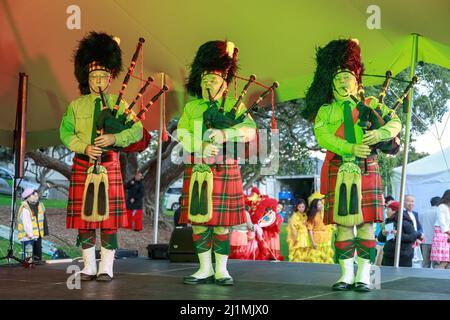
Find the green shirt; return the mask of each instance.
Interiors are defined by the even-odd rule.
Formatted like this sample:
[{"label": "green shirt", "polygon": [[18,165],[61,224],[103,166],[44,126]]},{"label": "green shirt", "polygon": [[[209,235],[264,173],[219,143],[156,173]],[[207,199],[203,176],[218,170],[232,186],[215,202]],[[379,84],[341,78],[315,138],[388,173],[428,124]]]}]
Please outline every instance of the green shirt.
[{"label": "green shirt", "polygon": [[[62,119],[60,127],[60,138],[63,144],[73,152],[84,154],[86,148],[91,142],[93,126],[93,118],[95,105],[95,101],[99,96],[90,94],[81,96],[70,103]],[[121,147],[125,147],[142,139],[143,133],[142,123],[139,121],[130,128],[119,133],[114,134],[116,141],[114,146]],[[105,95],[108,102],[108,106],[112,109],[117,98],[117,95]],[[118,111],[117,116],[121,115],[128,105],[122,100]]]},{"label": "green shirt", "polygon": [[[203,119],[203,113],[209,108],[209,101],[202,99],[198,99],[188,102],[184,107],[182,115],[179,120],[177,128],[177,132],[180,143],[183,145],[184,149],[190,153],[201,151],[203,141],[208,141],[202,137]],[[229,138],[230,141],[237,142],[245,136],[237,129],[246,127],[256,129],[256,124],[249,114],[247,115],[244,121],[228,129],[225,129],[225,136]],[[236,102],[236,100],[229,97],[226,101],[224,108],[225,113],[230,111]],[[241,104],[236,113],[236,117],[238,117],[244,113],[246,109],[245,105]]]},{"label": "green shirt", "polygon": [[[319,110],[316,117],[314,127],[314,133],[317,141],[320,146],[332,152],[341,156],[352,156],[352,144],[334,134],[344,122],[344,101],[335,101],[330,104],[323,105]],[[377,129],[380,133],[383,141],[389,140],[395,137],[401,130],[401,121],[392,109],[381,103],[382,117],[393,112],[392,119],[383,126]],[[354,127],[355,128],[356,144],[361,144],[363,139],[363,129],[358,125],[359,121],[358,119]],[[374,97],[369,97],[370,100],[369,107],[375,109],[379,105],[378,100]],[[352,111],[356,107],[356,103],[351,100]]]}]

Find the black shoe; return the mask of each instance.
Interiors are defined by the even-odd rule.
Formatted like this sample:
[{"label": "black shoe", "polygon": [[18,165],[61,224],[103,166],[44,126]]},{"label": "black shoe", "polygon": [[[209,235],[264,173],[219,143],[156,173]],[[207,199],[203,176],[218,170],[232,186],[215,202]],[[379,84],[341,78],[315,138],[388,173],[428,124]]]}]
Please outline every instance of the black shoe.
[{"label": "black shoe", "polygon": [[356,282],[354,285],[353,290],[359,292],[370,292],[371,290],[369,285],[361,282]]},{"label": "black shoe", "polygon": [[81,281],[91,281],[95,279],[96,277],[96,275],[90,275],[82,273],[80,273],[80,277]]},{"label": "black shoe", "polygon": [[343,282],[337,282],[332,286],[332,290],[337,291],[350,291],[352,288],[352,284],[350,284]]},{"label": "black shoe", "polygon": [[198,284],[202,284],[213,283],[214,281],[214,275],[212,275],[206,278],[197,278],[193,276],[185,276],[183,281],[185,285],[186,284],[191,284],[195,285]]},{"label": "black shoe", "polygon": [[230,286],[234,285],[234,283],[233,278],[229,277],[224,277],[226,278],[216,279],[215,278],[215,282],[217,285],[226,286]]},{"label": "black shoe", "polygon": [[99,274],[96,278],[97,281],[109,282],[112,281],[113,278],[109,276],[109,275],[105,273],[103,273]]}]

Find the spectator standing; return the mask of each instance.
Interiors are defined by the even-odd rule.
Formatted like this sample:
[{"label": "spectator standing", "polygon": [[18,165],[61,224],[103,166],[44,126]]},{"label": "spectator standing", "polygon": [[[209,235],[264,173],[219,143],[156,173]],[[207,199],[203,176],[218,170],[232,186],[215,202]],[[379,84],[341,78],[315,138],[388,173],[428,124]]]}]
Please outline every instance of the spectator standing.
[{"label": "spectator standing", "polygon": [[287,236],[287,241],[289,249],[289,261],[294,262],[301,262],[305,260],[309,243],[309,238],[307,229],[306,224],[307,216],[306,211],[307,207],[305,199],[299,199],[295,209],[288,221]]},{"label": "spectator standing", "polygon": [[413,210],[414,208],[415,200],[413,195],[406,195],[405,198],[404,205],[405,209],[403,213],[408,216],[412,220],[416,234],[417,238],[413,246],[414,252],[414,256],[413,260],[415,264],[420,261],[423,261],[422,255],[420,249],[420,245],[424,239],[423,230],[422,226],[419,220],[417,212]]},{"label": "spectator standing", "polygon": [[285,205],[282,201],[278,202],[276,209],[277,214],[279,214],[281,216],[282,220],[283,223],[285,220],[286,214],[287,213],[283,210]]},{"label": "spectator standing", "polygon": [[405,197],[404,206],[405,208],[403,213],[407,215],[413,223],[417,238],[419,240],[423,239],[423,229],[418,217],[418,213],[412,209],[414,209],[415,200],[413,195],[406,195]]},{"label": "spectator standing", "polygon": [[[37,191],[28,187],[22,193],[22,199],[23,201],[18,211],[18,238],[22,245],[23,252],[22,259],[24,260],[27,258],[36,263],[42,262],[42,238],[48,234],[48,228],[45,213],[45,207],[39,200],[39,195]],[[32,249],[31,256],[26,256],[27,246]]]},{"label": "spectator standing", "polygon": [[434,235],[434,229],[436,220],[438,216],[439,210],[438,206],[441,199],[440,197],[433,197],[430,201],[431,207],[424,211],[419,213],[419,220],[423,228],[424,236],[424,241],[420,245],[423,257],[422,268],[431,268],[431,262],[430,258],[431,252],[432,242]]},{"label": "spectator standing", "polygon": [[377,240],[376,249],[376,254],[375,265],[380,266],[381,266],[383,254],[384,242],[382,242],[378,241],[378,236],[383,228],[384,224],[384,220],[385,221],[387,217],[387,212],[386,214],[388,204],[394,201],[394,198],[389,195],[383,198],[384,203],[383,204],[383,222],[381,223],[374,223],[375,232],[375,236]]},{"label": "spectator standing", "polygon": [[[387,212],[387,216],[381,232],[378,236],[378,241],[385,242],[383,253],[382,266],[394,266],[395,249],[397,232],[397,220],[400,203],[395,200],[388,205]],[[399,266],[404,267],[412,267],[412,262],[414,255],[413,245],[417,239],[417,235],[412,221],[408,215],[404,215],[403,219],[400,252]],[[387,240],[388,232],[387,225],[391,223],[393,224],[393,230],[394,238]]]},{"label": "spectator standing", "polygon": [[450,224],[450,213],[449,209],[450,205],[450,189],[446,190],[439,203],[438,212],[436,221],[435,226],[435,231],[432,243],[431,258],[430,258],[433,263],[433,268],[438,269],[443,269],[447,268],[450,262],[450,250],[449,246]]},{"label": "spectator standing", "polygon": [[331,246],[331,240],[333,232],[333,225],[325,225],[323,221],[324,209],[323,200],[324,196],[319,193],[315,193],[308,198],[308,206],[306,226],[307,227],[310,243],[309,247],[307,249],[307,256],[305,262],[320,263],[327,263],[332,264],[334,252]]},{"label": "spectator standing", "polygon": [[[185,223],[181,223],[179,222],[180,218],[181,210],[181,205],[177,207],[177,208],[174,212],[173,220],[174,222],[174,227],[178,227],[179,226],[184,227],[188,225]],[[182,196],[180,196],[178,200],[178,203],[181,204],[182,198]]]},{"label": "spectator standing", "polygon": [[143,176],[141,172],[137,170],[135,175],[132,180],[128,182],[125,186],[126,194],[127,195],[126,200],[127,214],[128,222],[127,229],[132,229],[135,231],[142,231],[143,207],[144,188],[143,181]]}]

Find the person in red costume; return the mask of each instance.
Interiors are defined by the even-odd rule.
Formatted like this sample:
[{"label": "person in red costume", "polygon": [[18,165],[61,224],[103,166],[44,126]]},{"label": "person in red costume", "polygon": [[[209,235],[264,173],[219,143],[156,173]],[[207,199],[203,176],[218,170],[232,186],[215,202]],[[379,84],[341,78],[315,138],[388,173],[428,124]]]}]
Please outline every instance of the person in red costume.
[{"label": "person in red costume", "polygon": [[253,246],[251,256],[253,256],[255,260],[284,260],[284,257],[280,253],[280,240],[279,236],[280,230],[280,226],[283,221],[282,217],[276,212],[278,201],[275,199],[267,197],[261,200],[254,213],[251,217],[255,232],[255,239],[257,246]]}]

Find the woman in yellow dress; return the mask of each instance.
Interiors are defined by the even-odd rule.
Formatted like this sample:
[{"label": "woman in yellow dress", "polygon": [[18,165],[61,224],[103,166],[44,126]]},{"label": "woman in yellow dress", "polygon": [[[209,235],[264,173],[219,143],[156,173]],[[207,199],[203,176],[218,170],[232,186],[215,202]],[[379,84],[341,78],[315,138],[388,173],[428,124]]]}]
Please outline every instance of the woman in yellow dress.
[{"label": "woman in yellow dress", "polygon": [[324,207],[322,199],[323,195],[316,193],[309,198],[309,207],[307,213],[306,227],[308,231],[310,241],[310,245],[307,249],[305,262],[320,263],[327,263],[332,264],[334,252],[331,245],[333,230],[333,226],[324,224],[323,219]]},{"label": "woman in yellow dress", "polygon": [[310,244],[308,233],[306,226],[307,215],[306,212],[307,207],[305,199],[299,199],[295,209],[291,217],[289,218],[287,232],[287,241],[289,249],[289,261],[294,262],[302,262],[306,260],[307,250]]}]

